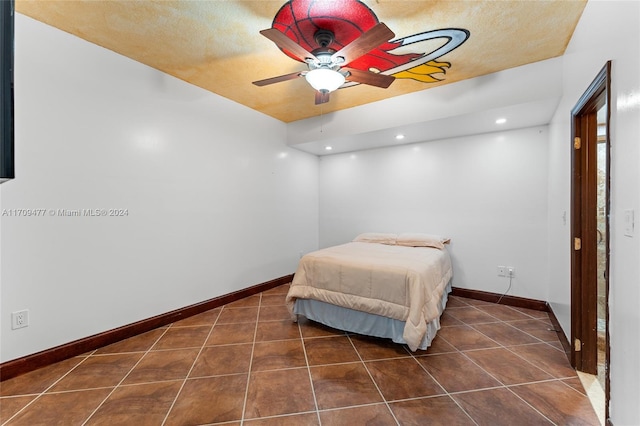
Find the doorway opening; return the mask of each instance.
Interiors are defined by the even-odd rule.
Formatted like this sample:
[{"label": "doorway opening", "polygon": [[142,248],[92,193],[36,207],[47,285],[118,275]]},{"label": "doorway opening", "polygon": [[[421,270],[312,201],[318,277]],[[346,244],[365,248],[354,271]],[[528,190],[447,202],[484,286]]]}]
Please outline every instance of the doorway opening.
[{"label": "doorway opening", "polygon": [[602,399],[593,406],[607,420],[609,412],[609,331],[608,327],[609,261],[610,154],[609,126],[610,118],[610,85],[611,63],[608,61],[572,110],[572,141],[573,145],[572,168],[572,196],[571,317],[571,338],[572,342],[571,361],[576,370],[593,375],[593,385],[600,386]]},{"label": "doorway opening", "polygon": [[596,221],[597,237],[597,249],[596,253],[597,271],[597,350],[596,375],[602,389],[606,388],[607,355],[606,351],[607,343],[607,281],[608,259],[608,177],[609,169],[607,127],[608,118],[606,113],[608,109],[608,104],[604,104],[597,112],[597,131],[596,150],[597,176],[596,180],[597,190],[597,217]]}]

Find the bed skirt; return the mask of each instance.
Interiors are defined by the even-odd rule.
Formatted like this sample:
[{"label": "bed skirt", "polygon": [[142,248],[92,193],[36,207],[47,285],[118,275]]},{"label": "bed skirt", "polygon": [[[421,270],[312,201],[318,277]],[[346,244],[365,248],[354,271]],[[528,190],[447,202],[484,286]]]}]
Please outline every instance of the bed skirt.
[{"label": "bed skirt", "polygon": [[[300,298],[295,300],[294,313],[336,329],[364,335],[390,339],[397,344],[407,344],[403,337],[406,322],[334,305],[320,301]],[[427,324],[427,330],[417,349],[426,350],[430,345],[440,327],[440,317],[446,306],[448,295],[451,291],[451,281],[446,287],[439,304],[439,316]]]}]

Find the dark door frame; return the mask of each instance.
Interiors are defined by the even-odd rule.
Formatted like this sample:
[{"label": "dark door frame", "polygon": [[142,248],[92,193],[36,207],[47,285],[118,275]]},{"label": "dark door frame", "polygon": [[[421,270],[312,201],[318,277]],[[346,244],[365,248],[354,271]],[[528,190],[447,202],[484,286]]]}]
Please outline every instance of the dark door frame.
[{"label": "dark door frame", "polygon": [[[571,216],[571,355],[572,366],[578,370],[593,374],[597,374],[597,264],[595,260],[597,252],[597,225],[596,220],[597,198],[596,182],[597,172],[597,159],[596,155],[597,143],[597,112],[606,102],[606,148],[607,158],[606,169],[607,173],[606,188],[606,237],[604,242],[606,254],[606,297],[608,302],[609,288],[609,224],[610,202],[610,127],[611,61],[608,61],[579,100],[571,112],[572,153]],[[606,409],[605,418],[608,418],[609,398],[609,315],[607,302],[606,311],[606,357],[607,363],[605,385]]]}]

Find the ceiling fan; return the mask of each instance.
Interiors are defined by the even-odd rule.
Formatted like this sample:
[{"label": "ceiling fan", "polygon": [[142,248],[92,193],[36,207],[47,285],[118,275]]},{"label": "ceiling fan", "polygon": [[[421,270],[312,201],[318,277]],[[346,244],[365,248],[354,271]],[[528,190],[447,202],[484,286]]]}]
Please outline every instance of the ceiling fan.
[{"label": "ceiling fan", "polygon": [[253,82],[256,86],[264,86],[301,77],[305,77],[309,84],[316,89],[315,101],[316,105],[328,102],[330,92],[336,90],[346,81],[351,81],[383,88],[387,88],[394,81],[395,77],[374,72],[345,67],[346,65],[384,43],[396,35],[383,23],[379,23],[337,51],[329,47],[335,40],[333,32],[325,29],[319,29],[315,32],[314,39],[319,47],[310,52],[275,28],[259,31],[262,35],[274,42],[279,48],[288,52],[293,56],[306,63],[309,69]]}]

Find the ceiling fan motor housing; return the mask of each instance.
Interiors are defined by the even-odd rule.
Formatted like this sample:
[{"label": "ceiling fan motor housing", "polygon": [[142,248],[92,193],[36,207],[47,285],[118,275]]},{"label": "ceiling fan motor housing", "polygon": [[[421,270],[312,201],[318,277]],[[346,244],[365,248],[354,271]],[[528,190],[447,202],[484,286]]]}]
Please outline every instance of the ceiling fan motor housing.
[{"label": "ceiling fan motor housing", "polygon": [[328,47],[334,42],[334,35],[332,31],[322,29],[318,29],[314,35],[314,38],[319,47],[312,52],[317,60],[306,60],[310,70],[322,68],[330,69],[335,71],[339,70],[339,63],[331,56],[337,51]]}]

